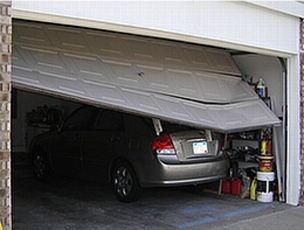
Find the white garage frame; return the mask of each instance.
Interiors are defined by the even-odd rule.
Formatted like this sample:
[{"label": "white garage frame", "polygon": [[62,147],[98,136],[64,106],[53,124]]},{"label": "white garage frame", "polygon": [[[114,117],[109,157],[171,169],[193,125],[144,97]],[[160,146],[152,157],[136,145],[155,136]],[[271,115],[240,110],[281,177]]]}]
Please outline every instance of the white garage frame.
[{"label": "white garage frame", "polygon": [[[300,107],[299,87],[300,83],[298,50],[299,46],[299,18],[303,18],[304,6],[298,2],[275,2],[275,5],[270,2],[224,2],[184,1],[182,8],[179,1],[177,8],[167,3],[166,7],[153,5],[149,2],[134,8],[134,4],[118,2],[116,6],[101,2],[99,6],[106,4],[108,6],[98,7],[95,2],[94,6],[97,11],[92,13],[90,7],[73,3],[67,3],[70,1],[54,2],[35,2],[30,3],[13,1],[13,17],[22,19],[86,27],[138,34],[178,40],[216,46],[286,58],[288,63],[287,70],[287,105],[288,120],[287,135],[287,189],[286,202],[295,205],[299,204],[300,188]],[[148,13],[150,9],[156,12],[155,17]],[[202,11],[203,7],[208,10],[207,15]],[[241,20],[243,25],[238,26]],[[265,27],[259,27],[262,23]],[[183,15],[177,18],[176,15]]]}]

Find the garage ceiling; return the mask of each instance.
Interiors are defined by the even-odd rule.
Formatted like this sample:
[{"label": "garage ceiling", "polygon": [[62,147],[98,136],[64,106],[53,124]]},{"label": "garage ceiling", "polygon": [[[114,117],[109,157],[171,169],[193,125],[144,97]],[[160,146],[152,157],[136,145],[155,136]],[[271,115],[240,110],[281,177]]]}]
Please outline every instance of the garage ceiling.
[{"label": "garage ceiling", "polygon": [[30,22],[16,21],[13,25],[14,30],[13,43],[13,64],[12,81],[14,86],[31,90],[39,90],[70,98],[76,98],[86,103],[92,103],[110,108],[188,125],[195,127],[212,129],[222,132],[232,132],[260,128],[266,126],[281,124],[279,120],[268,108],[247,83],[242,81],[241,74],[230,55],[226,50],[176,42],[116,33]]}]

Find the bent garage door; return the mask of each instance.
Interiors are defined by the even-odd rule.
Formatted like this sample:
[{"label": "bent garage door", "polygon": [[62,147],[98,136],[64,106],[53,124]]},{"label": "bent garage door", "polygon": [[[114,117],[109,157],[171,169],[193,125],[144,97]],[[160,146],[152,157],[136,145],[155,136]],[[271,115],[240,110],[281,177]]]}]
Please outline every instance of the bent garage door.
[{"label": "bent garage door", "polygon": [[86,29],[31,22],[17,21],[14,25],[14,34],[13,65],[12,82],[16,88],[40,91],[113,109],[174,122],[200,128],[206,128],[224,132],[233,132],[260,128],[267,126],[280,124],[279,119],[268,108],[246,82],[242,81],[241,74],[230,55],[226,50],[176,42],[116,33]]}]

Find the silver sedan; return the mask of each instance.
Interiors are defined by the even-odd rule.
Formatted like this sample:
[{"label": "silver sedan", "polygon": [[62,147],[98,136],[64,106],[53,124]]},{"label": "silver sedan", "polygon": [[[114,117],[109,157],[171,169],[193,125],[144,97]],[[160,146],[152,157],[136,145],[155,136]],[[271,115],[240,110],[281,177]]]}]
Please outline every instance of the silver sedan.
[{"label": "silver sedan", "polygon": [[82,106],[68,117],[58,130],[53,130],[39,135],[35,137],[30,147],[31,158],[35,175],[38,180],[49,180],[55,175],[66,175],[101,182],[111,182],[114,193],[119,200],[125,202],[135,201],[139,198],[143,188],[150,187],[196,185],[221,179],[226,176],[229,165],[228,157],[221,150],[221,135],[207,131],[202,131],[166,122],[103,109],[87,106]]}]

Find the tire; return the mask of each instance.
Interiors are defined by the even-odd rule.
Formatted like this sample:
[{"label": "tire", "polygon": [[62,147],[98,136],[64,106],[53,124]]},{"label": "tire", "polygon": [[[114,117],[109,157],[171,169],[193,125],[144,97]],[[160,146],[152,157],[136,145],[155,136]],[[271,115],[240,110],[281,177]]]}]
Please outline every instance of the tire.
[{"label": "tire", "polygon": [[35,153],[33,155],[33,162],[32,160],[33,166],[33,170],[35,178],[39,181],[41,181],[46,182],[50,180],[52,175],[52,171],[50,165],[50,163],[46,155],[43,151],[39,150],[40,151],[35,151]]},{"label": "tire", "polygon": [[133,202],[138,200],[142,192],[142,189],[139,184],[134,170],[130,164],[124,161],[118,161],[114,166],[111,175],[111,183],[113,191],[115,195],[120,201],[125,202]]}]

